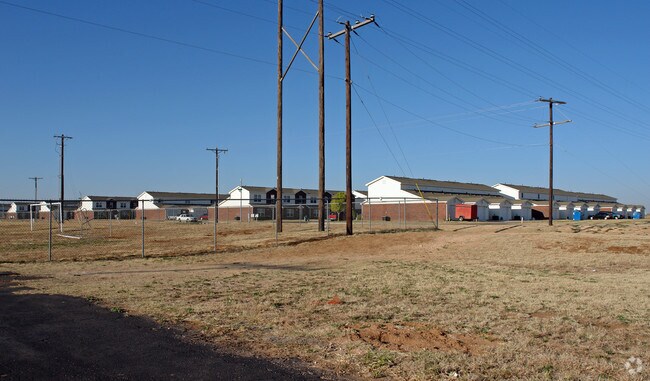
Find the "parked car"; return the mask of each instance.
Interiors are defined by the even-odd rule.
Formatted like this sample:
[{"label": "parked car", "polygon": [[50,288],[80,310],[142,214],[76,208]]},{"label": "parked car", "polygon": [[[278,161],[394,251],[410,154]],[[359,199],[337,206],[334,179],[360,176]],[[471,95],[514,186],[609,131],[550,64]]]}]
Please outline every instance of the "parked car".
[{"label": "parked car", "polygon": [[196,217],[186,214],[182,214],[178,216],[177,220],[181,222],[196,222],[198,221]]},{"label": "parked car", "polygon": [[208,218],[208,214],[206,213],[202,215],[201,215],[199,219],[202,221],[206,221],[210,218]]},{"label": "parked car", "polygon": [[596,220],[603,219],[605,220],[608,219],[618,219],[622,217],[618,214],[610,212],[599,212],[589,218],[592,219]]}]

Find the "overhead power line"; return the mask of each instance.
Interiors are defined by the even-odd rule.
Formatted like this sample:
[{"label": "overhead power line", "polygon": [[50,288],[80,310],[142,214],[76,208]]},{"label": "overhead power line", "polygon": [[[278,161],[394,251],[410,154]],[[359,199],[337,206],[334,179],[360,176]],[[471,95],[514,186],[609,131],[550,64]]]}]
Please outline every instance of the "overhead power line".
[{"label": "overhead power line", "polygon": [[437,22],[431,18],[420,13],[405,5],[401,4],[394,0],[383,0],[388,4],[419,21],[436,29],[452,37],[495,59],[539,81],[553,86],[564,91],[589,104],[636,125],[647,128],[647,123],[635,119],[607,105],[597,101],[592,98],[570,88],[561,83],[534,71],[523,65],[464,35]]},{"label": "overhead power line", "polygon": [[463,0],[457,0],[456,3],[473,14],[504,33],[508,37],[512,38],[519,45],[535,54],[538,54],[549,62],[554,64],[583,79],[606,92],[608,95],[612,95],[630,104],[647,112],[650,110],[647,106],[623,94],[616,89],[612,87],[562,58],[558,56],[542,46],[516,31],[472,5]]},{"label": "overhead power line", "polygon": [[158,36],[126,29],[96,22],[86,20],[40,9],[35,8],[0,0],[0,4],[4,4],[10,6],[34,12],[81,23],[110,30],[159,41],[208,52],[232,57],[268,65],[275,65],[274,63],[260,59],[241,55],[217,49],[205,47],[198,45]]}]

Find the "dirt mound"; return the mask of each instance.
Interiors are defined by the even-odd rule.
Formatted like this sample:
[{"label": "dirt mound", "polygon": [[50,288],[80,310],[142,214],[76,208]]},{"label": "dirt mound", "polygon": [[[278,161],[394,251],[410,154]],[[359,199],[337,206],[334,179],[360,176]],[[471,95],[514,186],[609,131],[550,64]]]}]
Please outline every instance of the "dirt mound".
[{"label": "dirt mound", "polygon": [[466,335],[455,335],[449,334],[435,327],[429,327],[423,324],[415,323],[393,324],[383,324],[374,323],[370,324],[360,324],[350,327],[353,331],[350,335],[351,340],[359,340],[370,344],[376,348],[382,348],[407,352],[423,350],[460,352],[469,353],[477,353],[487,346],[491,344],[491,342],[483,338]]},{"label": "dirt mound", "polygon": [[638,254],[648,254],[648,251],[643,248],[644,247],[634,246],[611,246],[606,249],[610,252],[613,253]]}]

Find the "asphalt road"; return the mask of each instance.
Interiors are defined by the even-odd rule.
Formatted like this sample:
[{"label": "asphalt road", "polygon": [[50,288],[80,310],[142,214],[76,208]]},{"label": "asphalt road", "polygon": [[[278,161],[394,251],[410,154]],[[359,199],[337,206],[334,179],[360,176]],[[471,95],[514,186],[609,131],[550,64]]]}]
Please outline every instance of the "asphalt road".
[{"label": "asphalt road", "polygon": [[84,299],[60,295],[30,294],[18,294],[20,276],[12,273],[0,273],[0,380],[173,380],[319,380],[322,376],[296,364],[284,365],[256,358],[239,357],[218,352],[207,345],[190,339],[182,331],[163,327],[146,318],[129,316],[100,307]]}]

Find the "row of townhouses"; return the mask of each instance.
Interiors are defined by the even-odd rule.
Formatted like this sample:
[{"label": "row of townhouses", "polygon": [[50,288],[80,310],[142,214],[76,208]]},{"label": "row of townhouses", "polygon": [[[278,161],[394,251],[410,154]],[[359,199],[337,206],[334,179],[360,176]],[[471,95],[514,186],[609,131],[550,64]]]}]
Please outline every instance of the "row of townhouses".
[{"label": "row of townhouses", "polygon": [[[382,176],[366,184],[367,191],[353,191],[354,214],[366,220],[406,219],[416,221],[457,219],[458,205],[469,205],[476,209],[474,218],[480,221],[495,220],[519,220],[548,219],[551,212],[554,219],[573,219],[576,213],[584,220],[602,211],[614,212],[624,218],[646,218],[644,205],[621,203],[614,197],[602,194],[566,191],[561,189],[554,189],[554,202],[548,201],[548,188],[501,183],[491,186],[480,184],[389,176]],[[214,218],[214,203],[218,201],[219,220],[266,220],[275,218],[277,189],[273,187],[250,186],[242,185],[234,188],[227,194],[220,194],[217,201],[214,194],[146,191],[135,197],[87,196],[76,202],[70,202],[54,211],[64,218],[103,219],[107,218],[126,219],[143,217],[154,220],[165,220],[184,213],[210,220]],[[286,188],[282,190],[283,219],[312,219],[318,217],[318,191],[314,189],[296,188]],[[0,216],[7,218],[45,218],[51,210],[48,203],[13,202],[9,204],[0,205]],[[326,206],[330,203],[337,190],[325,191]]]}]

